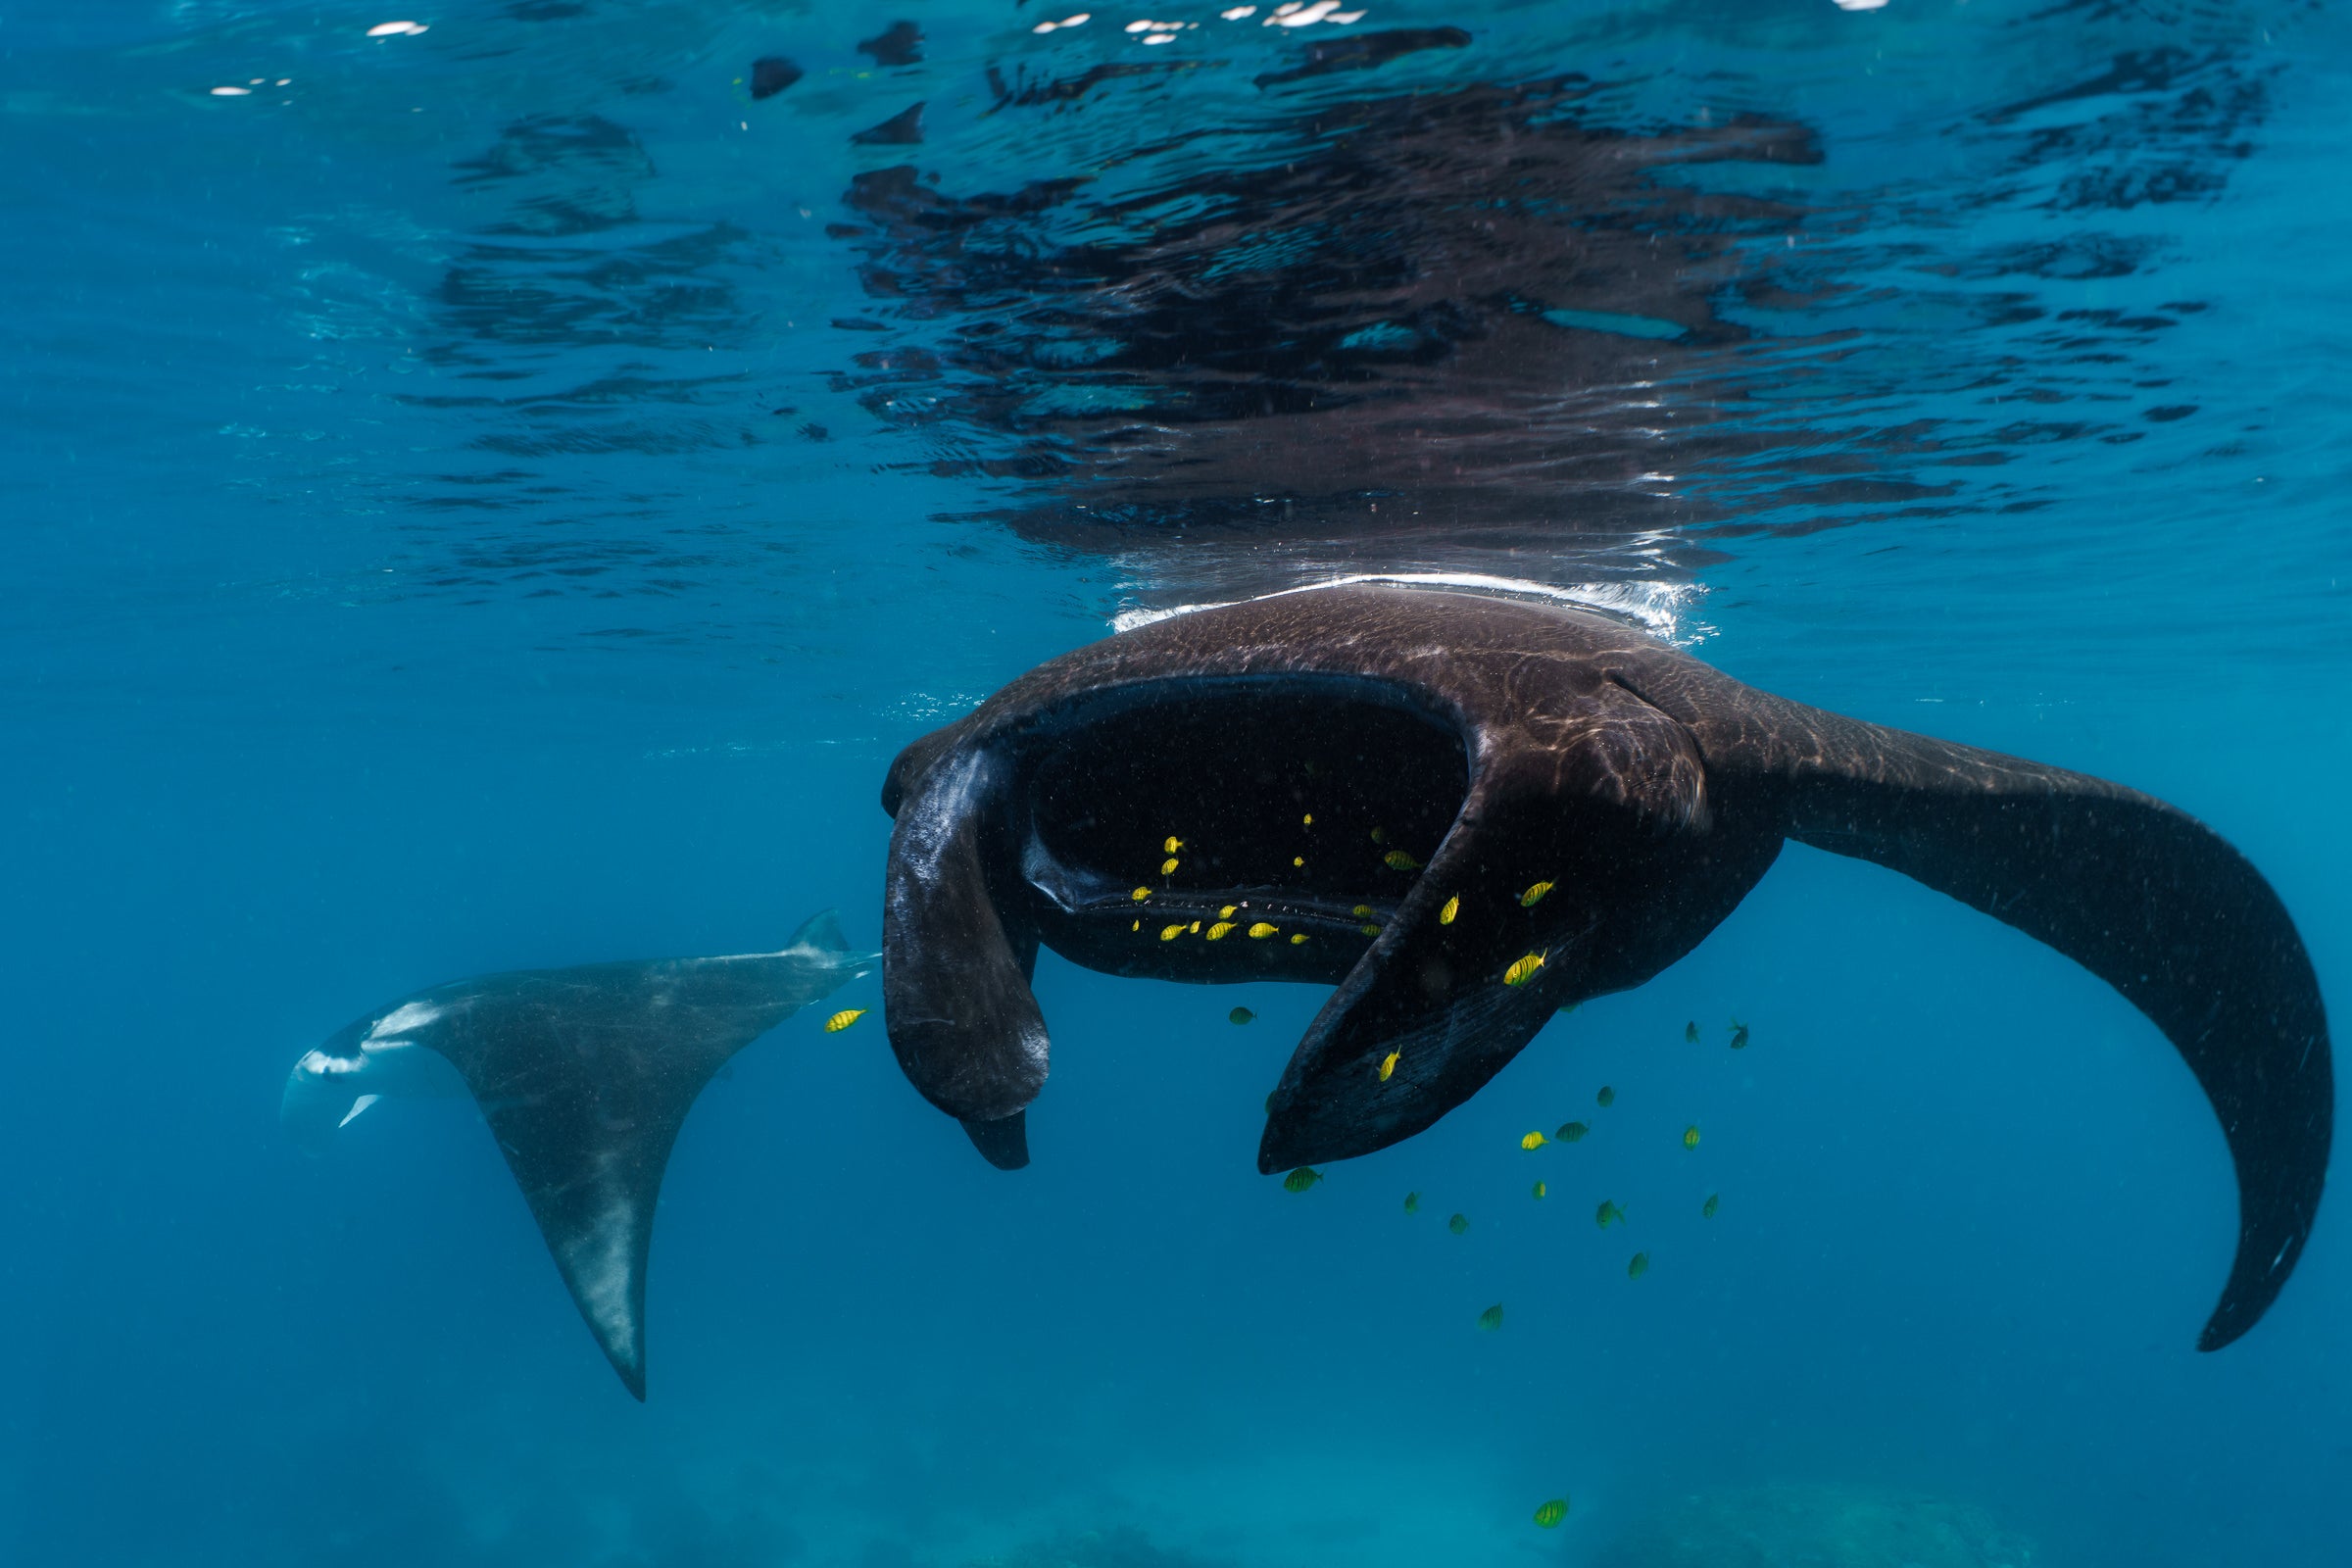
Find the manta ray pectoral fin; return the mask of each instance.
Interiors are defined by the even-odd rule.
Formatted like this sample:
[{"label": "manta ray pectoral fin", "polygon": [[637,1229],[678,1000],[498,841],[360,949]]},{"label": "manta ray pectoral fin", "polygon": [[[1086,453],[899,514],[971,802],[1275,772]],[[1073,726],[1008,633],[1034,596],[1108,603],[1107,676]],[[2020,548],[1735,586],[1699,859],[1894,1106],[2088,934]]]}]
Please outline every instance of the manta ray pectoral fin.
[{"label": "manta ray pectoral fin", "polygon": [[965,749],[939,759],[903,797],[899,796],[885,891],[883,1009],[890,1042],[906,1076],[928,1101],[961,1121],[984,1156],[1007,1169],[1027,1161],[1019,1122],[1004,1125],[1033,1101],[1047,1077],[1050,1048],[1045,1024],[1028,980],[1038,944],[1034,930],[1008,929],[999,895],[1018,886],[1013,872],[990,860],[991,846],[1007,836],[990,831],[993,820],[1004,809],[1002,760],[984,750]]},{"label": "manta ray pectoral fin", "polygon": [[2333,1111],[2330,1054],[2322,998],[2302,941],[2273,889],[2231,846],[2194,819],[2157,800],[2095,778],[1788,706],[1794,714],[1773,745],[1726,749],[1726,757],[1785,782],[1789,837],[1897,869],[2052,946],[2112,985],[2159,1026],[2192,1070],[2221,1122],[2239,1186],[2240,1230],[2230,1276],[2200,1339],[2200,1349],[2219,1349],[2253,1327],[2285,1283],[2310,1233],[2326,1178]]}]

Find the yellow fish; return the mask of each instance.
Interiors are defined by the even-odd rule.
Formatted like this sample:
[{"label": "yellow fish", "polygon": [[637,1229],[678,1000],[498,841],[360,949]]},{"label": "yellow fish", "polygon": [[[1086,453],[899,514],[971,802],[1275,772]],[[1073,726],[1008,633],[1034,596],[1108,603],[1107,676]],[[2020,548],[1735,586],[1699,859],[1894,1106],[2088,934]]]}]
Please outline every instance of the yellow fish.
[{"label": "yellow fish", "polygon": [[1278,927],[1270,923],[1260,921],[1250,925],[1247,934],[1253,939],[1262,939],[1277,933]]},{"label": "yellow fish", "polygon": [[1402,850],[1392,850],[1383,857],[1384,863],[1394,870],[1406,871],[1420,868],[1421,862]]},{"label": "yellow fish", "polygon": [[1532,1152],[1541,1148],[1548,1141],[1541,1131],[1529,1131],[1520,1141],[1520,1147],[1524,1150]]},{"label": "yellow fish", "polygon": [[1163,853],[1173,855],[1184,847],[1184,841],[1177,837],[1171,835],[1163,842]]},{"label": "yellow fish", "polygon": [[1207,940],[1214,941],[1221,940],[1235,928],[1231,921],[1221,921],[1210,926],[1206,933]]},{"label": "yellow fish", "polygon": [[1140,932],[1140,917],[1131,923],[1131,931],[1135,931]]},{"label": "yellow fish", "polygon": [[1448,1230],[1456,1236],[1464,1235],[1470,1227],[1466,1216],[1457,1212],[1449,1217],[1447,1224]]},{"label": "yellow fish", "polygon": [[1385,831],[1382,827],[1375,826],[1371,831],[1370,837],[1375,844],[1387,843]]},{"label": "yellow fish", "polygon": [[1166,925],[1161,931],[1159,939],[1164,942],[1171,941],[1185,932],[1185,926],[1181,923]]},{"label": "yellow fish", "polygon": [[1719,1195],[1710,1194],[1702,1205],[1702,1218],[1710,1219],[1715,1216],[1719,1208]]},{"label": "yellow fish", "polygon": [[1544,1199],[1547,1195],[1546,1184],[1540,1180],[1533,1184],[1531,1193],[1532,1198],[1539,1200]]},{"label": "yellow fish", "polygon": [[823,1031],[827,1033],[836,1033],[851,1027],[870,1009],[863,1008],[842,1010],[830,1016],[823,1025]]},{"label": "yellow fish", "polygon": [[1308,939],[1308,935],[1304,933],[1295,933],[1288,938],[1291,945],[1303,945]]},{"label": "yellow fish", "polygon": [[1230,920],[1236,912],[1238,906],[1229,906],[1219,908],[1219,918],[1223,920]]},{"label": "yellow fish", "polygon": [[1612,1105],[1615,1098],[1614,1092],[1612,1087],[1604,1085],[1596,1093],[1596,1104],[1601,1108],[1607,1108]]},{"label": "yellow fish", "polygon": [[1381,1062],[1378,1071],[1378,1081],[1385,1083],[1390,1079],[1400,1056],[1400,1052],[1392,1052]]},{"label": "yellow fish", "polygon": [[1312,825],[1314,818],[1312,813],[1307,813],[1302,816],[1302,823],[1305,825]]},{"label": "yellow fish", "polygon": [[1543,955],[1531,953],[1512,962],[1504,973],[1503,984],[1516,987],[1523,984],[1544,965],[1546,957]]},{"label": "yellow fish", "polygon": [[1146,901],[1152,896],[1152,890],[1148,887],[1140,886],[1131,891],[1131,900],[1138,903]]},{"label": "yellow fish", "polygon": [[1304,1193],[1324,1178],[1321,1173],[1310,1167],[1302,1166],[1293,1170],[1284,1178],[1283,1186],[1286,1191],[1295,1194]]},{"label": "yellow fish", "polygon": [[1688,1127],[1682,1138],[1683,1147],[1687,1150],[1695,1150],[1700,1142],[1700,1133],[1696,1125]]},{"label": "yellow fish", "polygon": [[1235,1006],[1229,1013],[1229,1021],[1235,1025],[1247,1025],[1254,1020],[1255,1014],[1246,1006]]},{"label": "yellow fish", "polygon": [[1532,907],[1545,896],[1555,885],[1549,881],[1540,881],[1533,884],[1521,894],[1520,901],[1523,907]]},{"label": "yellow fish", "polygon": [[1538,1507],[1533,1516],[1534,1523],[1543,1528],[1548,1529],[1557,1527],[1569,1512],[1569,1500],[1563,1497],[1546,1500]]},{"label": "yellow fish", "polygon": [[1629,1262],[1627,1271],[1629,1279],[1639,1279],[1648,1270],[1649,1262],[1646,1252],[1637,1252]]},{"label": "yellow fish", "polygon": [[1199,920],[1195,920],[1189,925],[1188,930],[1192,933],[1197,934],[1200,932],[1202,923]]},{"label": "yellow fish", "polygon": [[1587,1124],[1573,1121],[1562,1125],[1553,1135],[1557,1141],[1564,1143],[1574,1143],[1582,1140],[1590,1130]]},{"label": "yellow fish", "polygon": [[1477,1326],[1481,1331],[1492,1332],[1499,1329],[1503,1319],[1503,1309],[1501,1303],[1495,1303],[1481,1313],[1477,1320]]},{"label": "yellow fish", "polygon": [[1294,857],[1293,862],[1294,868],[1302,868],[1304,863],[1303,858],[1298,857]]},{"label": "yellow fish", "polygon": [[1371,906],[1359,904],[1351,908],[1351,914],[1360,920],[1371,918],[1375,912]]},{"label": "yellow fish", "polygon": [[1449,898],[1440,911],[1439,920],[1442,925],[1451,925],[1458,915],[1460,900],[1457,895]]},{"label": "yellow fish", "polygon": [[1619,1204],[1612,1200],[1604,1200],[1598,1206],[1595,1213],[1595,1220],[1598,1227],[1605,1230],[1612,1222],[1624,1222],[1626,1217],[1625,1212]]},{"label": "yellow fish", "polygon": [[1366,924],[1359,926],[1360,933],[1368,937],[1376,937],[1381,934],[1381,929],[1378,925]]},{"label": "yellow fish", "polygon": [[1403,1208],[1406,1213],[1413,1214],[1418,1213],[1420,1197],[1416,1190],[1407,1194],[1403,1201]]},{"label": "yellow fish", "polygon": [[1162,861],[1160,872],[1163,876],[1171,874],[1178,868],[1179,860],[1172,857]]}]

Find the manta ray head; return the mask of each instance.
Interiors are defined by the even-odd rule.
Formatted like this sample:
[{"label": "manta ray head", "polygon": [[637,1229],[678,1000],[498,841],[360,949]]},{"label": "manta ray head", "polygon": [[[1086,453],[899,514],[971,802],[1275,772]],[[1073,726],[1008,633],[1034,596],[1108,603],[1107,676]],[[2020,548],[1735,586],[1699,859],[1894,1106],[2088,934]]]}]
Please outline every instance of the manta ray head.
[{"label": "manta ray head", "polygon": [[[1110,975],[1204,983],[1282,979],[1335,987],[1271,1095],[1258,1162],[1267,1171],[1370,1152],[1422,1130],[1488,1082],[1562,1005],[1643,979],[1705,934],[1770,861],[1778,836],[1709,835],[1705,866],[1689,859],[1690,830],[1710,819],[1690,776],[1675,782],[1676,745],[1650,746],[1617,792],[1588,789],[1593,747],[1494,724],[1413,673],[1330,658],[1239,671],[1214,655],[1011,694],[1011,702],[914,743],[894,765],[883,802],[898,819],[886,894],[885,1003],[892,1045],[915,1087],[964,1124],[985,1156],[1008,1168],[1026,1162],[1024,1109],[1047,1075],[1046,1029],[1028,982],[1038,945]],[[1699,875],[1670,915],[1638,913],[1657,877]]]}]

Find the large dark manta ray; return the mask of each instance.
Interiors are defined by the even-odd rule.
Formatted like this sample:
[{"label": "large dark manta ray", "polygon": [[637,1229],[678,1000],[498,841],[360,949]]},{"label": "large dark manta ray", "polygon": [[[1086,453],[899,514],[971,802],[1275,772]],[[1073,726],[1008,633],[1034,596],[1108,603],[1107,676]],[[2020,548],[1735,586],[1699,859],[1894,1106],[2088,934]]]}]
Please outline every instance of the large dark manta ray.
[{"label": "large dark manta ray", "polygon": [[[1024,1112],[1048,1076],[1048,1034],[1029,980],[1039,944],[1108,974],[1204,982],[1285,979],[1335,986],[1271,1096],[1258,1160],[1263,1171],[1370,1153],[1425,1129],[1494,1077],[1561,1006],[1642,984],[1695,947],[1758,882],[1788,838],[1895,868],[2054,947],[2119,990],[2173,1041],[2222,1121],[2240,1190],[2240,1234],[2230,1279],[2198,1344],[2218,1349],[2257,1322],[2295,1266],[2321,1199],[2332,1128],[2331,1067],[2323,1005],[2303,945],[2274,891],[2230,844],[2166,803],[2100,779],[1843,717],[1759,692],[1607,617],[1551,605],[1411,588],[1326,587],[1190,613],[1052,660],[900,754],[883,791],[895,822],[886,884],[883,995],[892,1047],[911,1083],[1002,1168],[1027,1163]],[[1529,954],[1544,960],[1522,984],[1504,978]]]}]

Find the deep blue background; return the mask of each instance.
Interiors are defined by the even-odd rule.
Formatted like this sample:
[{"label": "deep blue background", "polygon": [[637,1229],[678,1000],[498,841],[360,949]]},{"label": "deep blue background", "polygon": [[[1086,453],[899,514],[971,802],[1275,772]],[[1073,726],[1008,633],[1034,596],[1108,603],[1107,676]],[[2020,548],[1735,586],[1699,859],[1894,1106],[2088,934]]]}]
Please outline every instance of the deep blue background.
[{"label": "deep blue background", "polygon": [[[276,1091],[293,1057],[369,1005],[490,969],[770,947],[827,904],[861,944],[879,939],[880,773],[897,747],[1127,610],[1215,597],[1221,580],[1175,550],[1062,556],[941,514],[980,506],[826,379],[868,341],[824,323],[870,308],[823,226],[860,157],[842,136],[897,108],[848,47],[897,12],[703,5],[455,6],[419,37],[365,40],[372,10],[140,3],[0,15],[0,508],[10,560],[0,600],[1,1331],[16,1367],[0,1411],[0,1557],[19,1563],[966,1563],[1075,1531],[1138,1529],[1168,1553],[1273,1564],[1578,1559],[1671,1496],[1762,1481],[1856,1483],[1973,1502],[2069,1564],[2340,1563],[2352,1412],[2340,1200],[2268,1320],[2223,1354],[2193,1352],[2235,1232],[2223,1143],[2184,1067],[2130,1006],[2050,952],[1883,870],[1796,848],[1708,945],[1648,987],[1570,1015],[1443,1127],[1293,1197],[1252,1171],[1259,1102],[1320,998],[1306,990],[1155,988],[1040,964],[1057,1054],[1024,1174],[995,1174],[900,1079],[875,1020],[834,1038],[795,1017],[704,1097],[670,1165],[651,1282],[651,1403],[632,1404],[583,1334],[491,1144],[463,1105],[386,1105],[312,1162],[278,1137]],[[1765,328],[1832,347],[1840,369],[1788,393],[1816,423],[2005,420],[1980,369],[2064,364],[2054,339],[1952,328],[1950,259],[1995,237],[2127,234],[2147,244],[2134,271],[2027,285],[2044,312],[2203,303],[2107,375],[2199,412],[2126,442],[2015,438],[1977,505],[1727,539],[1673,605],[1675,636],[1739,677],[1797,699],[2132,782],[2205,817],[2275,880],[2335,1000],[2352,980],[2347,637],[2345,201],[2338,126],[2352,46],[2334,19],[2281,6],[2165,16],[1906,3],[1854,15],[1821,4],[1375,16],[1382,25],[1462,22],[1493,55],[1552,49],[1659,102],[1741,92],[1820,127],[1834,299]],[[459,311],[450,282],[505,209],[452,171],[529,115],[593,113],[632,127],[645,162],[590,172],[634,206],[599,238],[630,274],[500,254],[507,276],[585,302],[571,325]],[[2215,176],[2190,199],[2068,208],[1984,111],[2096,78],[2121,50],[2179,49],[2259,99],[2216,147],[2172,147],[2163,94],[2085,91],[2043,116],[2081,128],[2076,164],[2180,156]],[[1079,117],[954,136],[944,88],[940,158],[1050,174],[1102,123]],[[1037,47],[1023,11],[925,11],[937,72]],[[732,78],[779,48],[811,68],[792,96],[752,107]],[[1517,1137],[1577,1115],[1593,1137],[1527,1154]],[[1534,1503],[1567,1493],[1569,1528],[1533,1531]],[[1584,581],[1570,548],[1520,575]],[[1759,514],[1804,522],[1762,473]],[[782,434],[784,401],[835,439]]]}]

